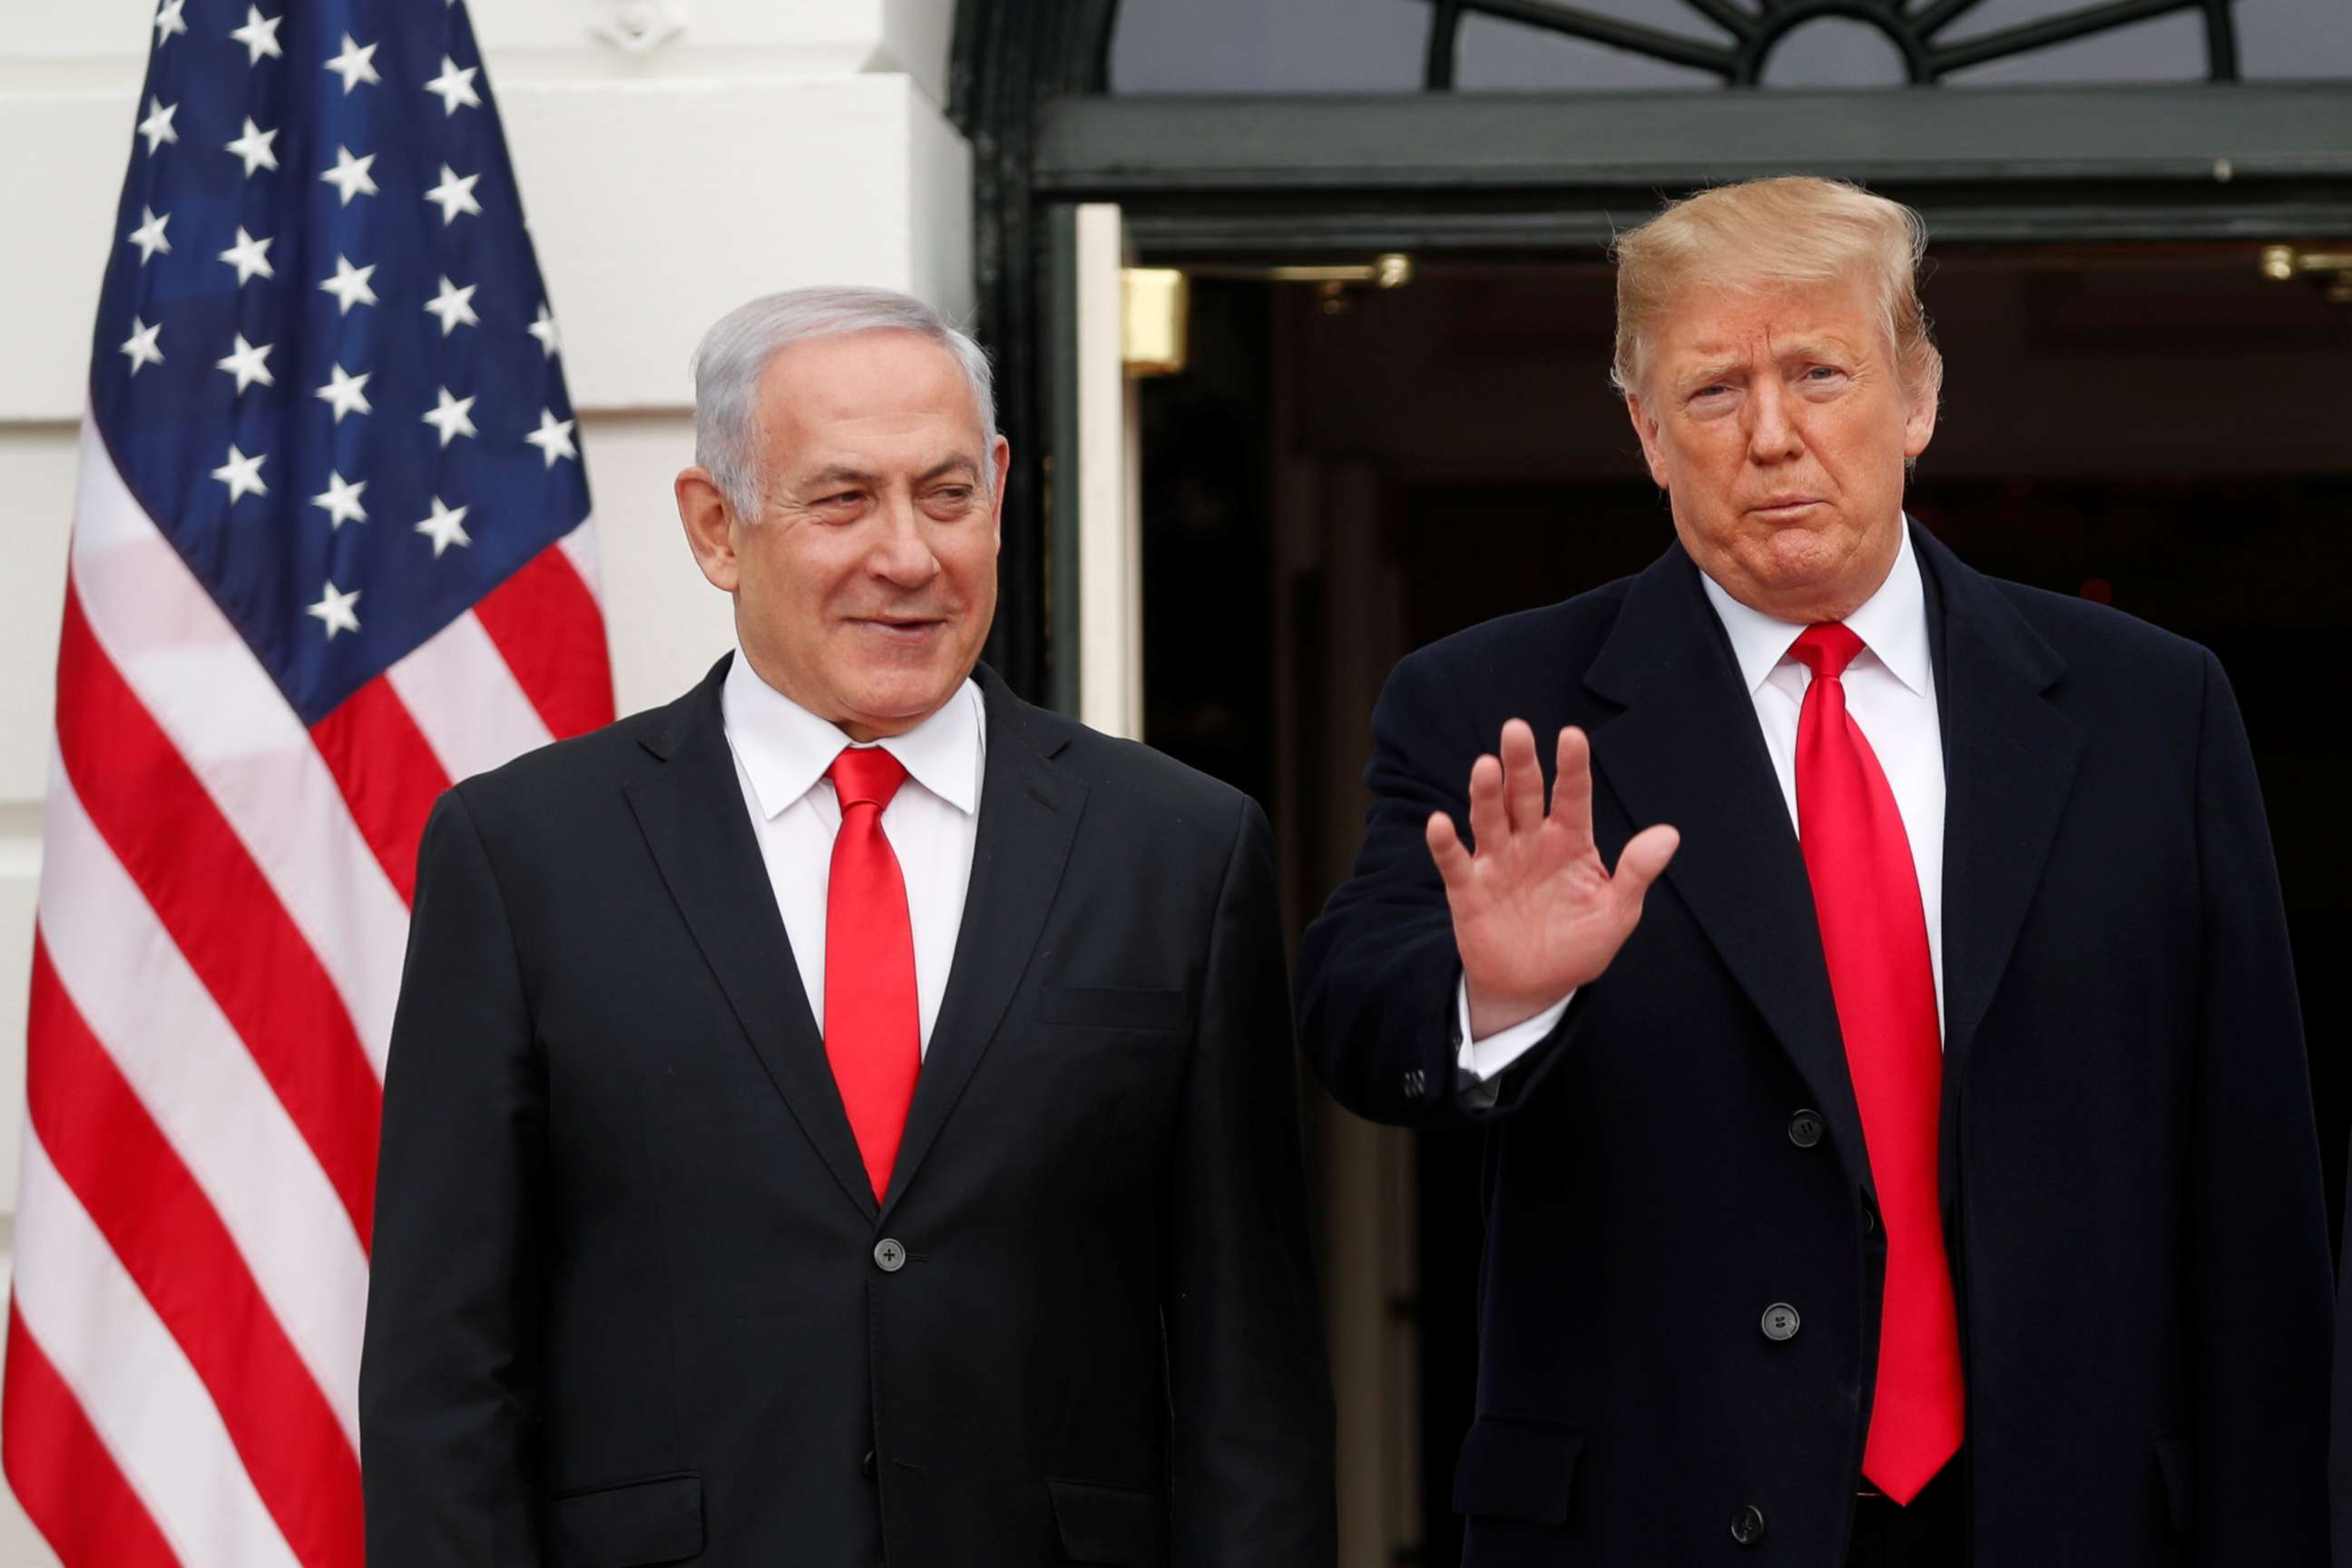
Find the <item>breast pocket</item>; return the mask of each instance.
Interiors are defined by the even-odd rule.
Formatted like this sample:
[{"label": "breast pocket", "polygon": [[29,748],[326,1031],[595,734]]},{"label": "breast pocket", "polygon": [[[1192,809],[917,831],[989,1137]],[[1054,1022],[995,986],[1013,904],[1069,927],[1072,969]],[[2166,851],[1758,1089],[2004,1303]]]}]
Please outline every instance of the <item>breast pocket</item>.
[{"label": "breast pocket", "polygon": [[1076,987],[1048,985],[1040,988],[1039,1016],[1045,1025],[1143,1033],[1176,1034],[1185,1031],[1188,1021],[1187,997],[1183,990],[1113,987]]}]

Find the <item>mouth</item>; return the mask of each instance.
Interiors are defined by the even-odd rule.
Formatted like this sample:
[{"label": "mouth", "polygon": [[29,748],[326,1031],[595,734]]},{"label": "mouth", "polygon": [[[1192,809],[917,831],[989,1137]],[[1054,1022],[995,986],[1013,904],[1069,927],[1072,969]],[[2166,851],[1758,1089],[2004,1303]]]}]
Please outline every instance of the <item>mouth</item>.
[{"label": "mouth", "polygon": [[1762,502],[1748,509],[1750,515],[1769,522],[1785,522],[1800,521],[1811,510],[1824,504],[1820,498],[1808,495],[1780,495],[1768,498]]},{"label": "mouth", "polygon": [[853,629],[896,646],[919,646],[942,632],[948,623],[940,618],[879,616],[849,618],[846,624]]}]

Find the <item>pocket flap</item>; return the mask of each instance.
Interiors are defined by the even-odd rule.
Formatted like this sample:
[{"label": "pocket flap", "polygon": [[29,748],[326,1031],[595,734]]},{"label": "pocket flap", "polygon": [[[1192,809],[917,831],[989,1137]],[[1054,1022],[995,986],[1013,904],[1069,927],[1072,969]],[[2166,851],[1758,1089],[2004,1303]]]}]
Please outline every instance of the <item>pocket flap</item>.
[{"label": "pocket flap", "polygon": [[2166,1499],[2170,1523],[2177,1532],[2187,1534],[2193,1526],[2193,1473],[2189,1446],[2186,1438],[2179,1436],[2158,1436],[2152,1443]]},{"label": "pocket flap", "polygon": [[1166,1561],[1168,1514],[1165,1500],[1158,1494],[1128,1486],[1048,1477],[1047,1483],[1065,1553],[1074,1562],[1116,1568],[1160,1568]]},{"label": "pocket flap", "polygon": [[551,1559],[568,1568],[638,1568],[688,1560],[702,1552],[704,1534],[699,1475],[683,1474],[636,1480],[569,1494],[556,1499],[549,1510]]},{"label": "pocket flap", "polygon": [[1453,1506],[1464,1515],[1554,1525],[1565,1524],[1570,1511],[1575,1474],[1584,1438],[1582,1432],[1535,1418],[1489,1415],[1477,1417],[1464,1441],[1456,1470]]},{"label": "pocket flap", "polygon": [[1181,1029],[1185,1024],[1186,994],[1181,989],[1085,988],[1047,985],[1041,988],[1040,1007],[1042,1019],[1049,1024],[1160,1031]]}]

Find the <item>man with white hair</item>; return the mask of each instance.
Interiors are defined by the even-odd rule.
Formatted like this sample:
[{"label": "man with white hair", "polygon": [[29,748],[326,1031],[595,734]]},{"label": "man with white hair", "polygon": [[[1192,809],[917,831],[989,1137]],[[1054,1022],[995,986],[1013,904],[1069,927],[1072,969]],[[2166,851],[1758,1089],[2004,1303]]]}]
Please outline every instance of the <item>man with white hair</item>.
[{"label": "man with white hair", "polygon": [[977,658],[991,620],[1007,444],[994,429],[985,356],[915,300],[835,288],[755,300],[716,324],[697,353],[697,463],[675,485],[687,538],[706,577],[733,597],[738,648],[682,700],[457,785],[425,830],[406,972],[391,1048],[361,1407],[369,1562],[382,1568],[634,1568],[639,1564],[936,1568],[1069,1562],[1157,1568],[1314,1568],[1333,1560],[1332,1415],[1305,1231],[1292,1028],[1268,829],[1253,802],[1157,754],[1022,703]]},{"label": "man with white hair", "polygon": [[1908,210],[1842,183],[1788,177],[1720,188],[1676,204],[1619,240],[1617,383],[1676,539],[1649,570],[1573,600],[1475,627],[1402,661],[1375,710],[1368,835],[1355,872],[1307,933],[1297,988],[1307,1053],[1340,1100],[1380,1121],[1488,1127],[1479,1398],[1454,1482],[1472,1568],[1716,1563],[2315,1568],[2325,1562],[2328,1250],[2296,990],[2260,795],[2234,699],[2210,653],[2102,606],[1986,579],[1902,514],[1906,474],[1935,431],[1941,369],[1915,288],[1925,229]]}]

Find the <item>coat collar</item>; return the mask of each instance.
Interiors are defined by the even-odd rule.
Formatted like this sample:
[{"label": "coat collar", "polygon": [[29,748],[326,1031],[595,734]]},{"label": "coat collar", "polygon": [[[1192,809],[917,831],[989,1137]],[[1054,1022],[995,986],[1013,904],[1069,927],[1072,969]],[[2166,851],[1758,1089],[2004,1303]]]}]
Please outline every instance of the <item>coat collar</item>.
[{"label": "coat collar", "polygon": [[[1870,1186],[1861,1132],[1803,864],[1732,647],[1690,558],[1676,543],[1632,583],[1610,637],[1584,676],[1588,689],[1622,711],[1592,728],[1594,769],[1636,827],[1666,821],[1681,830],[1682,847],[1665,875],[1812,1092],[1858,1184]],[[2064,664],[2000,590],[1914,523],[1910,542],[1923,570],[1947,769],[1945,911],[1947,1133],[1970,1055],[2027,914],[2071,786],[2081,735],[2045,697],[2063,680]],[[1948,1172],[1958,1142],[1946,1136]]]},{"label": "coat collar", "polygon": [[972,869],[955,956],[920,1074],[890,1187],[878,1209],[807,1000],[733,770],[721,710],[730,654],[697,688],[662,711],[639,742],[659,766],[626,787],[627,796],[667,886],[775,1089],[850,1200],[870,1216],[887,1215],[920,1166],[986,1050],[1028,965],[1075,837],[1087,787],[1055,762],[1076,733],[1076,725],[1024,703],[984,665],[974,671],[987,725],[984,779]]}]

